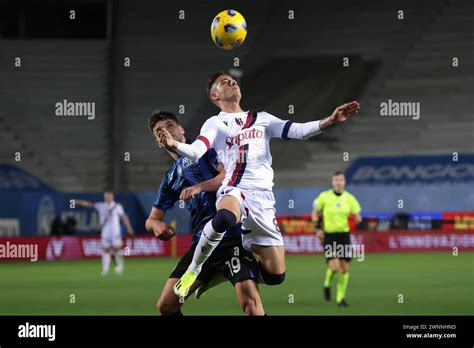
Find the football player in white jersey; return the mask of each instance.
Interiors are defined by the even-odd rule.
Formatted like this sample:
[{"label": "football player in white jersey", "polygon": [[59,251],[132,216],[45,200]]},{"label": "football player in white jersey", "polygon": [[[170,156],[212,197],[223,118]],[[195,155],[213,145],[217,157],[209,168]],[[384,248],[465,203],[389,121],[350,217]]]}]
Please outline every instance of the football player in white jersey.
[{"label": "football player in white jersey", "polygon": [[259,261],[259,281],[269,285],[281,284],[285,277],[285,264],[283,239],[276,221],[274,204],[275,200],[272,192],[273,180],[272,159],[269,145],[271,138],[296,139],[307,139],[337,124],[344,122],[359,111],[359,103],[355,101],[341,105],[329,116],[317,121],[298,123],[287,120],[282,120],[266,112],[255,113],[242,110],[240,105],[241,93],[237,82],[228,74],[220,72],[211,76],[208,86],[208,97],[221,110],[219,114],[208,119],[202,127],[199,137],[191,144],[181,143],[175,140],[167,130],[163,128],[160,139],[161,145],[171,151],[175,151],[192,160],[197,160],[210,148],[214,148],[227,173],[221,187],[217,192],[217,212],[214,218],[206,224],[188,270],[175,285],[174,290],[178,296],[185,297],[200,272],[202,265],[222,239],[224,232],[236,223],[242,222],[242,240],[244,248],[254,253]]},{"label": "football player in white jersey", "polygon": [[122,246],[122,240],[120,224],[120,219],[123,221],[130,236],[134,236],[134,231],[129,219],[124,210],[121,204],[114,201],[114,194],[111,192],[104,192],[104,202],[99,202],[95,203],[85,200],[75,200],[76,204],[90,208],[94,208],[98,211],[101,228],[102,260],[102,275],[107,275],[109,271],[112,253],[114,253],[116,262],[115,273],[118,274],[122,274],[124,269],[124,260]]}]

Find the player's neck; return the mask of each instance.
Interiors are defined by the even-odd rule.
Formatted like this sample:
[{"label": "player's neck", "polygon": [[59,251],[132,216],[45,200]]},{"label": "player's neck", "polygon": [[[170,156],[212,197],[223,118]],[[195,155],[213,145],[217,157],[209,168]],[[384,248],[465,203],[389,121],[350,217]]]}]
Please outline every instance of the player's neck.
[{"label": "player's neck", "polygon": [[221,101],[220,104],[220,108],[223,112],[230,113],[239,113],[244,112],[241,108],[239,102],[233,101]]},{"label": "player's neck", "polygon": [[175,162],[179,157],[180,155],[178,153],[168,150],[166,150],[168,153],[173,159]]}]

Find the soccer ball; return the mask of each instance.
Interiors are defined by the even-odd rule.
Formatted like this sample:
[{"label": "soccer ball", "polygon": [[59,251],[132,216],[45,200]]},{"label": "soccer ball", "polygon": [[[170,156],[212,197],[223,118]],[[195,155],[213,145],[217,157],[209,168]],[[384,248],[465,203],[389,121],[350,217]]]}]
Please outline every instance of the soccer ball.
[{"label": "soccer ball", "polygon": [[228,50],[234,49],[240,46],[245,40],[247,33],[247,26],[244,17],[237,11],[229,9],[221,12],[213,19],[211,26],[211,36],[214,43],[220,48]]}]

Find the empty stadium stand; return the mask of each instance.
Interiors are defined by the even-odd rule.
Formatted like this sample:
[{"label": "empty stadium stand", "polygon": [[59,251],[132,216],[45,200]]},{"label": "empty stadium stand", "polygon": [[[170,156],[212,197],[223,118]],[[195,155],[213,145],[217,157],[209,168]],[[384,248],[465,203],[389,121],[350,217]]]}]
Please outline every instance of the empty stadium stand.
[{"label": "empty stadium stand", "polygon": [[[109,166],[107,139],[108,103],[107,85],[108,81],[107,52],[107,42],[102,40],[92,41],[20,40],[2,40],[0,44],[1,48],[0,89],[0,111],[2,148],[0,160],[18,165],[41,177],[45,182],[58,189],[71,191],[100,190],[106,186],[107,167]],[[96,103],[95,118],[89,121],[86,117],[55,116],[55,104],[66,99],[72,102],[83,101]],[[14,161],[14,152],[21,152],[21,162]],[[21,67],[15,67],[15,57],[21,58]],[[13,142],[3,140],[13,139]]]}]

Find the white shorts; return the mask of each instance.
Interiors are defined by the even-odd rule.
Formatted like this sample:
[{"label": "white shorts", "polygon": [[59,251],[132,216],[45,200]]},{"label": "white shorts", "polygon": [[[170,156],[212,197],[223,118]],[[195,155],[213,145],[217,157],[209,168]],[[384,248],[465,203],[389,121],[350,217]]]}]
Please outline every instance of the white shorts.
[{"label": "white shorts", "polygon": [[217,192],[217,199],[216,204],[217,206],[221,199],[227,195],[232,196],[239,200],[242,217],[242,241],[243,247],[250,252],[252,245],[271,246],[284,246],[282,235],[277,223],[275,214],[276,210],[274,206],[275,200],[273,192],[269,191],[253,190],[246,190],[229,186],[221,186]]},{"label": "white shorts", "polygon": [[102,248],[108,249],[113,248],[121,248],[122,244],[122,238],[120,234],[104,234],[104,232],[101,236],[101,242]]}]

